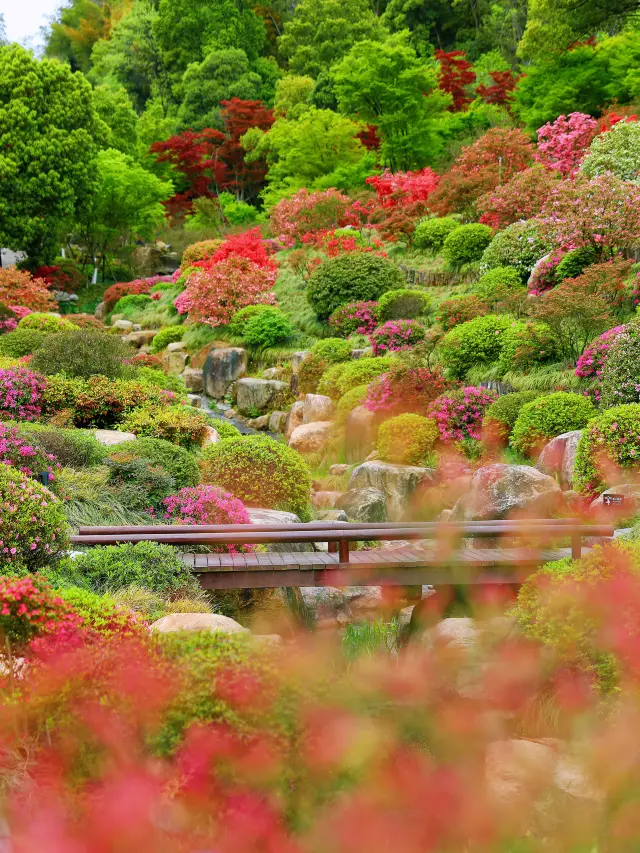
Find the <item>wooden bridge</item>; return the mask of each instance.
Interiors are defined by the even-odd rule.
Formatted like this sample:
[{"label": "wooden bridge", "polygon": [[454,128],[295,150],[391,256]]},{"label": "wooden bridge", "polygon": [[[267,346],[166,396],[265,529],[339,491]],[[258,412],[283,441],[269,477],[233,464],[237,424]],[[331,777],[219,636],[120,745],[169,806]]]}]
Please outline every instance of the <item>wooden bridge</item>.
[{"label": "wooden bridge", "polygon": [[[73,544],[87,546],[153,541],[182,548],[182,556],[205,588],[218,589],[368,585],[410,586],[414,585],[521,584],[525,577],[548,561],[567,557],[580,558],[585,538],[603,540],[613,536],[613,527],[603,524],[584,524],[578,519],[529,520],[523,521],[498,521],[455,523],[385,523],[371,524],[328,522],[282,525],[209,525],[191,526],[167,525],[107,527],[83,527],[72,539]],[[329,549],[309,552],[277,551],[228,552],[229,547],[239,548],[244,545],[277,545],[283,548],[294,543],[317,546],[326,542]],[[390,542],[416,541],[416,545],[351,550],[353,543]],[[188,553],[189,546],[222,547],[226,553]]]}]

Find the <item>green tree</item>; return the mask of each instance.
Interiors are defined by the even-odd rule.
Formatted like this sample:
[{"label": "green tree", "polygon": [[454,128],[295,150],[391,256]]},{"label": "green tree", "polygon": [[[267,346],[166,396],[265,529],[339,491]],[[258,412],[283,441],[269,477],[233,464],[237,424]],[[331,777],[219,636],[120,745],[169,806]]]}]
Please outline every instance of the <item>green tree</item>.
[{"label": "green tree", "polygon": [[437,0],[427,3],[422,0],[390,0],[381,19],[391,32],[395,33],[409,31],[411,45],[420,52],[427,52],[429,45],[444,49],[452,48],[455,44],[457,32],[462,23],[460,14],[453,0]]},{"label": "green tree", "polygon": [[367,0],[301,0],[295,10],[293,18],[284,25],[284,33],[279,40],[280,54],[289,61],[290,70],[296,74],[317,77],[320,72],[325,71],[347,54],[354,44],[367,40],[383,39],[384,29],[374,15]]},{"label": "green tree", "polygon": [[384,164],[395,170],[420,168],[434,161],[443,144],[436,129],[438,123],[451,99],[437,88],[437,72],[435,64],[428,65],[418,57],[403,34],[382,42],[365,41],[355,45],[349,53],[333,70],[334,83],[341,112],[376,125],[382,139],[380,152]]},{"label": "green tree", "polygon": [[162,180],[149,172],[131,158],[114,149],[105,149],[98,153],[96,162],[98,179],[89,208],[79,224],[79,237],[89,256],[102,259],[103,267],[108,252],[136,238],[151,239],[164,220],[164,209],[162,202],[167,200],[174,191],[171,182]]},{"label": "green tree", "polygon": [[105,84],[96,88],[93,93],[94,106],[98,115],[108,127],[107,146],[135,157],[138,153],[138,140],[137,131],[138,117],[124,88],[114,89]]},{"label": "green tree", "polygon": [[110,21],[110,5],[92,0],[70,0],[70,2],[60,7],[55,18],[51,24],[45,47],[45,56],[52,58],[56,58],[69,63],[73,70],[79,70],[85,73],[90,70],[92,49],[98,40],[107,34]]},{"label": "green tree", "polygon": [[294,120],[298,118],[310,108],[310,101],[314,86],[314,81],[311,77],[288,74],[279,80],[276,86],[274,105],[274,112],[276,116]]},{"label": "green tree", "polygon": [[79,74],[73,73],[68,66],[52,60],[37,61],[28,51],[15,44],[0,48],[0,175],[0,245],[25,251],[33,261],[44,262],[51,260],[59,253],[59,246],[68,226],[80,212],[93,191],[97,143],[105,129],[95,112],[90,84]]}]

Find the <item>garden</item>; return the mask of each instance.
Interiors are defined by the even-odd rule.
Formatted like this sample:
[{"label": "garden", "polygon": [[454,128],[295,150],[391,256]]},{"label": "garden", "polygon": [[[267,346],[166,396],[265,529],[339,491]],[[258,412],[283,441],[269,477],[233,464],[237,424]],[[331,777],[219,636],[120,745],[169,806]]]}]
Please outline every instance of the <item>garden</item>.
[{"label": "garden", "polygon": [[[587,851],[629,853],[638,846],[640,683],[640,148],[639,31],[633,7],[614,3],[585,8],[566,2],[443,3],[427,11],[399,2],[301,0],[295,7],[186,0],[68,0],[46,28],[43,57],[5,39],[0,15],[0,243],[16,260],[0,273],[0,849],[18,853],[194,853],[370,853]],[[185,555],[281,555],[291,545],[126,543],[86,545],[73,540],[85,528],[224,525],[397,524],[496,523],[519,522],[514,549],[557,549],[511,583],[462,583],[442,550],[443,585],[204,589]],[[561,522],[611,526],[614,536],[586,540],[578,557]],[[351,546],[375,560],[416,543],[364,541]],[[325,557],[326,543],[307,543],[294,548]]]}]

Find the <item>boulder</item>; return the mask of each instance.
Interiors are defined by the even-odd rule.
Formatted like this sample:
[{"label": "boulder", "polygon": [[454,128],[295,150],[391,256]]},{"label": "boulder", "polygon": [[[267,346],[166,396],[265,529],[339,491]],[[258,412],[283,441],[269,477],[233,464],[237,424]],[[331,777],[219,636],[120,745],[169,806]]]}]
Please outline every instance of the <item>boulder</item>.
[{"label": "boulder", "polygon": [[302,587],[300,593],[306,610],[318,629],[335,629],[350,623],[352,614],[343,591],[330,587],[312,587],[308,588]]},{"label": "boulder", "polygon": [[277,380],[267,380],[250,377],[239,379],[236,385],[236,402],[237,408],[242,414],[250,416],[266,412],[277,394],[287,391],[289,386],[285,383]]},{"label": "boulder", "polygon": [[[590,504],[591,508],[605,507],[616,510],[624,516],[635,514],[636,507],[640,505],[640,483],[627,483],[612,486],[604,491]],[[622,506],[614,504],[610,505],[605,504],[604,495],[622,495],[624,499]]]},{"label": "boulder", "polygon": [[303,419],[304,403],[301,401],[297,401],[292,406],[287,416],[287,419],[285,431],[285,436],[288,440],[294,430],[303,423]]},{"label": "boulder", "polygon": [[345,449],[346,457],[349,462],[359,462],[366,458],[375,445],[376,433],[375,425],[376,415],[363,406],[357,406],[348,415],[345,425]]},{"label": "boulder", "polygon": [[357,360],[363,357],[371,356],[373,353],[372,348],[368,347],[370,348],[365,348],[353,349],[351,353],[351,357],[353,360]]},{"label": "boulder", "polygon": [[274,411],[269,415],[268,428],[270,432],[277,433],[284,433],[287,425],[288,413],[283,411]]},{"label": "boulder", "polygon": [[387,502],[386,495],[377,488],[368,487],[357,489],[351,489],[340,497],[335,503],[336,508],[344,510],[349,518],[364,523],[374,523],[387,521]]},{"label": "boulder", "polygon": [[[284,525],[301,523],[300,519],[296,514],[284,511],[262,508],[249,508],[248,506],[247,511],[251,524],[271,525],[280,524]],[[284,543],[280,544],[275,543],[266,545],[267,551],[279,553],[292,553],[313,552],[314,548],[312,544],[306,543]]]},{"label": "boulder", "polygon": [[202,401],[201,396],[197,394],[190,394],[186,394],[189,405],[195,408],[200,408]]},{"label": "boulder", "polygon": [[166,351],[162,357],[162,362],[164,370],[169,374],[178,375],[182,374],[187,364],[189,357],[188,353],[182,351],[172,352]]},{"label": "boulder", "polygon": [[230,385],[235,381],[245,375],[248,364],[248,356],[244,349],[236,347],[212,349],[207,356],[203,368],[203,382],[205,393],[216,400],[224,397]]},{"label": "boulder", "polygon": [[284,369],[281,367],[271,367],[263,370],[262,374],[262,378],[270,380],[279,380],[283,378],[284,373]]},{"label": "boulder", "polygon": [[289,438],[289,446],[301,453],[310,453],[320,451],[327,447],[332,435],[334,425],[332,421],[320,421],[299,426],[294,429]]},{"label": "boulder", "polygon": [[561,486],[567,489],[572,489],[577,447],[583,431],[575,430],[557,436],[547,443],[541,452],[535,467],[543,473],[558,476]]},{"label": "boulder", "polygon": [[126,333],[132,332],[133,328],[133,322],[128,320],[123,319],[119,319],[112,323],[113,327]]},{"label": "boulder", "polygon": [[198,393],[202,392],[204,388],[203,379],[203,372],[201,369],[190,367],[186,367],[182,375],[182,377],[188,391],[194,393]]},{"label": "boulder", "polygon": [[352,587],[345,587],[343,591],[346,602],[350,608],[353,619],[357,621],[361,621],[369,619],[375,619],[382,609],[384,604],[382,587],[378,586],[356,586]]},{"label": "boulder", "polygon": [[477,645],[479,633],[474,620],[469,617],[450,617],[442,620],[433,627],[421,633],[420,637],[422,645],[429,647],[453,647],[461,649],[471,649]]},{"label": "boulder", "polygon": [[292,371],[294,375],[298,374],[301,363],[305,360],[311,355],[310,351],[306,350],[304,351],[300,351],[293,353],[291,360]]},{"label": "boulder", "polygon": [[513,806],[524,801],[529,802],[545,789],[553,784],[556,760],[556,754],[553,748],[548,744],[531,740],[517,739],[490,742],[487,746],[485,760],[485,776],[489,793],[500,803]]},{"label": "boulder", "polygon": [[156,331],[150,330],[135,330],[121,337],[121,338],[125,343],[129,343],[139,349],[144,346],[149,345],[157,333]]},{"label": "boulder", "polygon": [[336,502],[343,496],[343,493],[338,491],[321,491],[312,492],[311,504],[317,508],[333,508],[336,506]]},{"label": "boulder", "polygon": [[247,420],[247,426],[255,430],[267,430],[269,426],[270,416],[267,414],[255,418]]},{"label": "boulder", "polygon": [[186,346],[185,342],[181,341],[175,341],[177,342],[172,342],[167,345],[167,351],[171,353],[174,352],[181,352],[186,350]]},{"label": "boulder", "polygon": [[515,515],[523,517],[544,518],[549,516],[562,502],[562,492],[555,479],[529,466],[497,463],[478,469],[471,480],[468,492],[457,501],[451,515],[451,521],[480,521],[492,519],[503,519]]},{"label": "boulder", "polygon": [[234,620],[220,614],[198,613],[175,613],[162,617],[151,624],[151,630],[161,633],[170,633],[182,631],[194,631],[221,632],[229,634],[243,633],[248,635],[249,631]]},{"label": "boulder", "polygon": [[349,471],[351,466],[347,464],[334,464],[329,467],[328,471],[329,475],[336,476],[342,476]]},{"label": "boulder", "polygon": [[94,313],[94,317],[99,320],[103,321],[105,317],[105,305],[103,301],[96,306]]},{"label": "boulder", "polygon": [[335,411],[335,405],[332,399],[328,396],[317,394],[307,394],[303,402],[303,424],[307,424],[315,422],[328,421],[332,419]]},{"label": "boulder", "polygon": [[136,439],[136,435],[130,432],[111,430],[98,429],[93,431],[95,437],[98,442],[106,446],[112,446]]},{"label": "boulder", "polygon": [[321,509],[317,510],[316,514],[318,521],[339,522],[347,522],[348,518],[346,514],[343,510],[335,509]]},{"label": "boulder", "polygon": [[376,461],[369,461],[358,466],[353,470],[349,482],[349,490],[373,488],[383,493],[386,498],[388,520],[395,521],[406,520],[411,514],[412,499],[416,490],[434,481],[436,474],[435,470],[430,468],[414,466],[398,465]]}]

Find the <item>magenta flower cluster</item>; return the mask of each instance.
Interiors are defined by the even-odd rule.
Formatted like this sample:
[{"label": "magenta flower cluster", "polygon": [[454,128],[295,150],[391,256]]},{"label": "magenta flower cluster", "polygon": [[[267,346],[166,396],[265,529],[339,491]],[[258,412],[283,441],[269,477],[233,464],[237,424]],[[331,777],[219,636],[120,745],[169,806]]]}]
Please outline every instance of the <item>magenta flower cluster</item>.
[{"label": "magenta flower cluster", "polygon": [[0,319],[0,332],[6,332],[13,331],[17,328],[19,320],[32,313],[31,309],[24,306],[16,306],[12,305],[8,308],[16,317],[5,317],[4,319]]},{"label": "magenta flower cluster", "polygon": [[355,334],[369,337],[378,326],[379,318],[379,304],[375,301],[359,301],[346,304],[335,310],[329,319],[329,323],[340,337],[348,337]]},{"label": "magenta flower cluster", "polygon": [[455,442],[470,438],[479,440],[481,436],[481,426],[486,408],[497,399],[497,394],[487,389],[473,386],[469,386],[462,389],[441,395],[430,405],[429,414],[436,422],[442,440],[446,442]]},{"label": "magenta flower cluster", "polygon": [[9,465],[32,477],[40,473],[47,472],[53,477],[55,467],[59,467],[56,463],[55,455],[47,453],[29,443],[20,435],[17,427],[9,427],[0,423],[0,464]]},{"label": "magenta flower cluster", "polygon": [[602,375],[608,352],[614,341],[625,329],[625,325],[620,325],[605,332],[588,346],[578,360],[576,364],[575,373],[578,377],[585,378],[598,378]]},{"label": "magenta flower cluster", "polygon": [[383,355],[389,352],[397,352],[411,349],[425,339],[425,328],[415,320],[404,320],[390,320],[378,327],[370,336],[374,356]]},{"label": "magenta flower cluster", "polygon": [[41,410],[41,401],[46,385],[46,380],[40,375],[32,372],[25,368],[9,368],[0,370],[0,418],[32,421],[39,417]]},{"label": "magenta flower cluster", "polygon": [[[173,523],[189,525],[218,524],[224,525],[243,524],[250,524],[251,520],[243,503],[233,495],[222,488],[210,485],[200,485],[193,487],[183,487],[177,494],[170,496],[163,501],[165,508],[165,518],[170,519]],[[252,546],[232,546],[221,546],[218,550],[233,553],[239,550],[246,551],[253,550]]]}]

